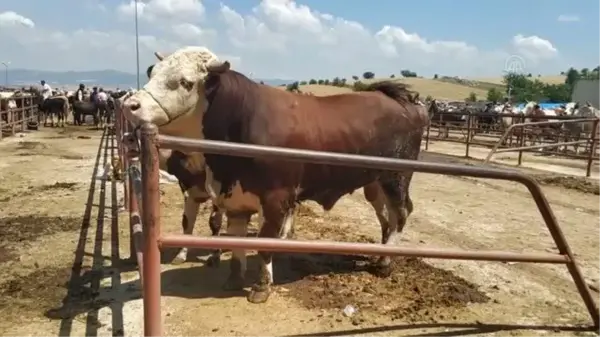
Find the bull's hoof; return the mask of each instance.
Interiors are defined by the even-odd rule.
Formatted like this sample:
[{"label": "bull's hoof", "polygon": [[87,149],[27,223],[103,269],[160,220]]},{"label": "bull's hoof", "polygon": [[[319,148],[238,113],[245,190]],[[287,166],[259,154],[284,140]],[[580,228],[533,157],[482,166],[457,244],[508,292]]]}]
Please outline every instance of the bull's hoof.
[{"label": "bull's hoof", "polygon": [[248,302],[256,304],[265,303],[268,299],[270,295],[270,290],[269,288],[263,289],[258,290],[253,288],[247,296],[247,298]]},{"label": "bull's hoof", "polygon": [[206,264],[210,267],[216,268],[220,266],[221,258],[220,254],[213,254],[215,255],[211,255],[207,260]]},{"label": "bull's hoof", "polygon": [[228,279],[226,281],[223,286],[223,290],[228,291],[238,291],[243,290],[244,286],[244,282],[245,283],[243,278],[238,276],[232,276],[230,275]]},{"label": "bull's hoof", "polygon": [[392,268],[390,264],[387,264],[375,263],[371,265],[370,272],[374,275],[379,277],[386,278],[390,276],[392,272]]},{"label": "bull's hoof", "polygon": [[176,265],[180,265],[186,262],[187,260],[187,256],[178,255],[172,260],[171,264]]}]

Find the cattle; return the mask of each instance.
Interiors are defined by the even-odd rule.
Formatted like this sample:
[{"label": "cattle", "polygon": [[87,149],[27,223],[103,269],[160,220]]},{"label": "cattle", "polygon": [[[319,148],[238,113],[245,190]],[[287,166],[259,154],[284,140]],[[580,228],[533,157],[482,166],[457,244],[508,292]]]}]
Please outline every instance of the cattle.
[{"label": "cattle", "polygon": [[449,126],[456,125],[463,125],[466,121],[466,116],[463,114],[458,114],[462,111],[459,107],[450,105],[443,102],[439,102],[434,99],[430,101],[428,110],[432,113],[431,122],[438,124],[438,137],[440,137],[443,129],[444,131],[444,138],[448,138],[449,134]]},{"label": "cattle", "polygon": [[[156,124],[162,134],[241,143],[408,159],[418,159],[423,130],[429,123],[428,111],[416,103],[412,94],[402,83],[388,82],[372,83],[362,92],[321,97],[300,95],[255,83],[242,74],[230,69],[229,62],[219,61],[215,54],[202,47],[185,47],[165,58],[158,54],[159,61],[151,71],[151,78],[144,88],[125,100],[123,113],[135,126],[147,121]],[[206,189],[214,203],[228,215],[228,232],[244,237],[251,214],[260,214],[261,222],[258,236],[276,238],[290,230],[294,211],[298,203],[308,200],[315,201],[329,211],[342,196],[362,187],[370,186],[367,198],[374,208],[382,229],[382,244],[393,244],[413,210],[413,204],[408,192],[413,171],[394,172],[282,161],[274,159],[254,159],[192,152],[199,166],[206,164]],[[247,298],[251,303],[262,303],[268,300],[272,282],[272,253],[261,251],[259,276]],[[243,288],[246,265],[245,250],[233,250],[230,274],[225,284],[226,290]],[[374,271],[383,276],[391,274],[391,258],[381,256],[374,265]]]},{"label": "cattle", "polygon": [[44,120],[44,126],[46,126],[48,117],[50,117],[51,121],[51,126],[54,127],[54,116],[58,118],[57,126],[65,127],[65,121],[68,115],[70,107],[69,106],[69,101],[67,97],[62,95],[58,96],[54,96],[44,100],[39,91],[34,88],[30,88],[30,92],[32,93],[33,97],[34,104],[37,104],[40,115]]},{"label": "cattle", "polygon": [[[594,124],[593,122],[585,122],[581,123],[564,123],[563,128],[565,131],[565,141],[580,141],[582,134],[585,138],[589,138],[592,136]],[[571,103],[567,104],[564,115],[571,116],[576,119],[587,118],[599,118],[600,114],[599,110],[595,108],[588,102],[581,107],[575,103]],[[578,144],[575,144],[574,147],[576,154],[580,154],[580,148]],[[565,146],[561,149],[566,152],[567,150],[567,146]]]}]

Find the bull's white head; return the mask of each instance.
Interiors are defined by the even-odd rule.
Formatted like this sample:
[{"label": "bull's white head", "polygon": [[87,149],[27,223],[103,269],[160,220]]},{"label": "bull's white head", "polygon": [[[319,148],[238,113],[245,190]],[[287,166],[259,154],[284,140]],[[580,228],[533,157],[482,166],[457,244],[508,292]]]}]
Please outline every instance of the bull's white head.
[{"label": "bull's white head", "polygon": [[155,53],[159,61],[152,69],[149,81],[143,88],[129,97],[123,104],[125,117],[135,125],[147,122],[155,123],[159,128],[184,117],[192,115],[198,110],[203,113],[206,109],[206,104],[204,92],[204,80],[209,72],[222,72],[229,69],[229,63],[219,61],[216,55],[204,47],[185,47],[166,57]]}]

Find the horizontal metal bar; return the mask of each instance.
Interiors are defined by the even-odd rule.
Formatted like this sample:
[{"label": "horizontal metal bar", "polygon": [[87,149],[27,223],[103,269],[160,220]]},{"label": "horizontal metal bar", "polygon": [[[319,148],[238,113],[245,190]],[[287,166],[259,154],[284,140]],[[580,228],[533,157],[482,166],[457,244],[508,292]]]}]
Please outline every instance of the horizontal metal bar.
[{"label": "horizontal metal bar", "polygon": [[582,144],[586,144],[589,142],[587,141],[571,141],[573,142],[551,143],[545,143],[542,145],[535,145],[519,147],[508,148],[504,148],[496,150],[495,153],[512,152],[523,150],[541,149],[544,148],[556,147],[570,145]]},{"label": "horizontal metal bar", "polygon": [[538,253],[518,253],[498,251],[472,251],[448,249],[438,249],[414,247],[404,247],[391,245],[321,241],[309,241],[285,240],[269,238],[219,237],[201,237],[189,235],[165,235],[159,239],[159,244],[163,247],[188,247],[222,249],[242,249],[266,251],[308,253],[339,254],[356,254],[384,256],[407,256],[429,258],[489,261],[516,262],[527,262],[561,264],[565,264],[570,261],[567,256],[558,254]]},{"label": "horizontal metal bar", "polygon": [[317,151],[278,147],[271,147],[227,142],[207,140],[198,140],[180,137],[158,135],[159,147],[195,152],[201,152],[225,155],[259,158],[266,158],[284,161],[296,161],[319,164],[345,166],[385,170],[408,170],[427,173],[478,177],[483,178],[518,181],[530,187],[536,184],[534,179],[518,171],[486,167],[475,167],[463,165],[390,158]]}]

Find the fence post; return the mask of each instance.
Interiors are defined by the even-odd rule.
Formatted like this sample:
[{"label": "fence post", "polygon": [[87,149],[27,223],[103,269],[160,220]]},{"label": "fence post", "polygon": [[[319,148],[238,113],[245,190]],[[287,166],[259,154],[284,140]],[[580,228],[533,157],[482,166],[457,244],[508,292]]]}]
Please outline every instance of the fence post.
[{"label": "fence post", "polygon": [[598,131],[600,119],[596,119],[594,122],[593,131],[590,141],[589,149],[589,153],[587,162],[586,173],[586,177],[590,177],[591,175],[591,170],[592,164],[593,162],[597,139],[596,139]]},{"label": "fence post", "polygon": [[10,128],[11,128],[11,136],[14,136],[15,134],[15,126],[14,117],[15,113],[14,109],[9,109],[8,119]]},{"label": "fence post", "polygon": [[468,110],[467,121],[467,130],[465,154],[465,158],[469,158],[470,143],[472,128],[472,119],[471,110]]},{"label": "fence post", "polygon": [[27,112],[29,108],[28,106],[25,106],[25,99],[23,96],[21,99],[21,108],[22,106],[21,113],[21,122],[22,132],[25,132],[27,127]]},{"label": "fence post", "polygon": [[142,177],[142,220],[144,241],[143,256],[143,294],[144,316],[144,336],[162,336],[161,293],[161,278],[159,242],[160,234],[160,202],[159,179],[158,142],[158,128],[152,124],[143,124],[141,130],[141,149],[140,153]]},{"label": "fence post", "polygon": [[[520,128],[519,147],[523,147],[525,142],[525,126],[521,126]],[[522,164],[522,160],[523,150],[519,150],[518,159],[518,164],[516,165],[521,166]],[[522,115],[521,119],[521,123],[525,123],[525,115]]]}]

